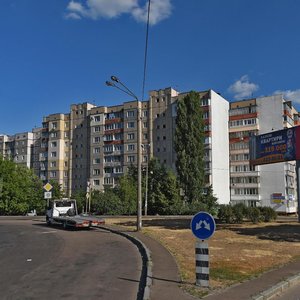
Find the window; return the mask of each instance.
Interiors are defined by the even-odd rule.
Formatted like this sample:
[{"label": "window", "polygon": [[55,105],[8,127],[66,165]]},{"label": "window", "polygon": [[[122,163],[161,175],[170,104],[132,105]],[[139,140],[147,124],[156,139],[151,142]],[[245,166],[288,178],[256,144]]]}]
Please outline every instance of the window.
[{"label": "window", "polygon": [[133,144],[128,144],[127,147],[127,151],[134,151],[135,149],[135,145]]},{"label": "window", "polygon": [[53,142],[51,142],[50,147],[55,148],[53,147],[57,147],[57,142],[55,141]]},{"label": "window", "polygon": [[95,116],[94,119],[95,122],[100,122],[101,118],[100,120],[100,116]]},{"label": "window", "polygon": [[114,145],[114,151],[122,151],[123,149],[123,145]]},{"label": "window", "polygon": [[94,169],[93,171],[93,175],[100,175],[100,169]]},{"label": "window", "polygon": [[143,162],[147,162],[148,160],[148,156],[146,155],[144,156],[143,157]]},{"label": "window", "polygon": [[129,140],[133,140],[134,138],[134,133],[128,133],[127,136],[128,141]]},{"label": "window", "polygon": [[100,153],[100,147],[96,147],[95,149],[94,147],[94,153]]},{"label": "window", "polygon": [[113,134],[107,134],[105,135],[104,136],[104,141],[110,141],[114,140],[114,138]]},{"label": "window", "polygon": [[57,157],[57,152],[55,151],[53,152],[51,152],[51,157]]},{"label": "window", "polygon": [[113,184],[113,177],[105,177],[104,180],[104,184]]},{"label": "window", "polygon": [[50,174],[50,178],[55,178],[56,176],[56,171],[51,171]]},{"label": "window", "polygon": [[52,167],[56,167],[56,162],[54,161],[55,162],[51,162],[50,166]]},{"label": "window", "polygon": [[143,116],[146,117],[148,116],[148,111],[146,110],[144,111],[143,112]]},{"label": "window", "polygon": [[146,133],[143,134],[143,139],[146,140],[148,139],[148,134]]},{"label": "window", "polygon": [[135,122],[127,122],[127,128],[134,128],[135,126]]},{"label": "window", "polygon": [[100,180],[94,180],[93,182],[94,186],[99,186],[100,184]]},{"label": "window", "polygon": [[113,146],[111,145],[107,145],[105,146],[104,147],[104,152],[112,152],[113,150]]},{"label": "window", "polygon": [[94,128],[94,132],[100,132],[101,128],[100,126],[95,126]]},{"label": "window", "polygon": [[132,109],[131,111],[127,111],[127,117],[134,117],[135,115],[134,111]]},{"label": "window", "polygon": [[123,173],[123,167],[115,167],[114,172],[115,173]]},{"label": "window", "polygon": [[64,171],[64,177],[68,177],[68,171]]},{"label": "window", "polygon": [[51,127],[53,129],[57,129],[57,122],[52,122]]},{"label": "window", "polygon": [[147,128],[148,126],[148,122],[143,122],[143,128]]},{"label": "window", "polygon": [[100,141],[100,137],[94,137],[94,143],[99,143]]},{"label": "window", "polygon": [[109,167],[105,167],[107,168],[104,168],[104,173],[107,174],[113,173],[113,169]]},{"label": "window", "polygon": [[51,138],[56,138],[57,136],[57,132],[52,132],[50,135]]},{"label": "window", "polygon": [[94,164],[100,164],[100,158],[95,158],[93,161]]},{"label": "window", "polygon": [[135,161],[135,157],[133,156],[128,156],[127,158],[127,162],[131,162],[131,163]]},{"label": "window", "polygon": [[69,137],[68,136],[68,132],[65,132],[64,135],[65,138]]},{"label": "window", "polygon": [[64,167],[67,167],[68,166],[68,162],[66,160],[64,163]]}]

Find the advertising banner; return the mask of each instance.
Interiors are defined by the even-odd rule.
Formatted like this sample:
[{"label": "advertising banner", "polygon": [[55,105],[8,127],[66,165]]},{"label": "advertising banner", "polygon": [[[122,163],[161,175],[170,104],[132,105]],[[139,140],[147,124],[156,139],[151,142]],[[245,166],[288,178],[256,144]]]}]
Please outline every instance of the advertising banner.
[{"label": "advertising banner", "polygon": [[280,162],[300,159],[300,126],[296,126],[298,127],[293,127],[256,136],[251,137],[250,142],[250,164],[254,165],[258,165],[275,163]]}]

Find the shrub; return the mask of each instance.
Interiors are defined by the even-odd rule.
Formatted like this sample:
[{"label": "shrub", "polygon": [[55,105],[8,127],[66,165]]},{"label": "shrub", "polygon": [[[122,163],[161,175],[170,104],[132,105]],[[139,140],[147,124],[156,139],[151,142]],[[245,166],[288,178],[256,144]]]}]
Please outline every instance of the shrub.
[{"label": "shrub", "polygon": [[232,223],[233,223],[233,220],[234,216],[232,207],[229,205],[220,205],[219,208],[218,213],[218,217],[221,222]]},{"label": "shrub", "polygon": [[277,214],[273,208],[269,207],[260,207],[260,211],[262,219],[265,222],[269,222],[277,219]]},{"label": "shrub", "polygon": [[247,209],[246,205],[242,203],[238,203],[233,206],[232,205],[233,217],[235,223],[242,223],[243,219],[247,216]]},{"label": "shrub", "polygon": [[256,207],[249,207],[248,210],[248,217],[252,223],[256,224],[256,223],[260,222],[261,218],[261,214],[259,209]]}]

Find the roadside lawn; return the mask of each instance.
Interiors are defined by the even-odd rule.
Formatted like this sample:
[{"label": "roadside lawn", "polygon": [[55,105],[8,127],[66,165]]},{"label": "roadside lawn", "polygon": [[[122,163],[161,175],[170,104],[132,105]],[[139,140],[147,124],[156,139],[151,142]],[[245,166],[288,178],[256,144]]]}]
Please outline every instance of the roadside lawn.
[{"label": "roadside lawn", "polygon": [[[281,217],[278,221],[267,223],[251,224],[253,223],[237,224],[217,224],[217,229],[215,233],[208,241],[209,245],[210,265],[210,287],[214,289],[221,289],[233,284],[243,281],[271,269],[276,268],[293,260],[300,259],[300,224],[293,218]],[[181,276],[183,282],[182,287],[191,293],[199,296],[204,295],[204,291],[194,286],[195,280],[195,239],[190,229],[190,222],[191,218],[183,217],[163,218],[165,217],[147,217],[143,219],[143,233],[148,235],[157,240],[166,247],[175,258],[179,267]],[[106,224],[114,224],[124,227],[128,230],[135,230],[135,217],[130,218],[106,218]]]}]

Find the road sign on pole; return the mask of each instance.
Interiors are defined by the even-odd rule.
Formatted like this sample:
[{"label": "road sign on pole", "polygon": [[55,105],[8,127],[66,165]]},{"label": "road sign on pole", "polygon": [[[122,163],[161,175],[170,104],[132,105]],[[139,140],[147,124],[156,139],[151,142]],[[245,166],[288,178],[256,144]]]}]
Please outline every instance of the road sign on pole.
[{"label": "road sign on pole", "polygon": [[44,190],[46,190],[46,192],[50,192],[50,191],[53,187],[49,182],[47,183],[43,186]]},{"label": "road sign on pole", "polygon": [[194,216],[191,222],[191,229],[194,235],[198,238],[202,240],[205,240],[209,238],[214,234],[216,227],[215,221],[213,217],[208,213],[204,212],[200,212],[195,215]]},{"label": "road sign on pole", "polygon": [[44,199],[51,199],[52,197],[52,192],[44,192]]},{"label": "road sign on pole", "polygon": [[196,285],[203,287],[209,287],[209,252],[208,243],[203,241],[210,238],[214,234],[216,227],[215,221],[213,217],[208,213],[204,212],[200,212],[195,215],[191,221],[191,229],[193,233],[197,239],[195,248],[196,264]]}]

